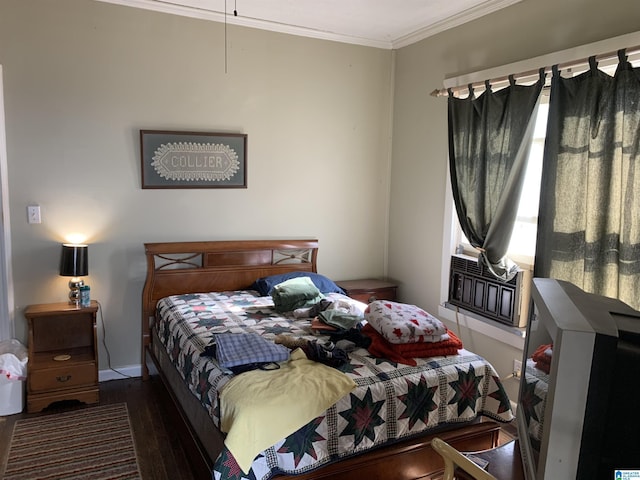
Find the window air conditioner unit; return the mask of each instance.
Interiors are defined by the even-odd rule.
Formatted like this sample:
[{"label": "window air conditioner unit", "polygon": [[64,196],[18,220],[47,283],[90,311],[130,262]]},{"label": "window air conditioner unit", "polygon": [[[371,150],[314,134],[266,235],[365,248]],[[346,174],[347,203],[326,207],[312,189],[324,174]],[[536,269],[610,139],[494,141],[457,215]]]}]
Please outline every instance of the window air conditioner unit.
[{"label": "window air conditioner unit", "polygon": [[498,279],[476,258],[465,255],[456,254],[451,256],[448,303],[481,316],[510,326],[522,328],[526,326],[530,300],[531,271],[520,269],[515,277],[507,282]]}]

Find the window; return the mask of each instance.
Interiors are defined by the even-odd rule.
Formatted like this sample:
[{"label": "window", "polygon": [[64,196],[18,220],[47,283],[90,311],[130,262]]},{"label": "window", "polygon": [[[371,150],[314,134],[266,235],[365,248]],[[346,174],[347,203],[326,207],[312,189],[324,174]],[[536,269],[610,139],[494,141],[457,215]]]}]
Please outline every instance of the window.
[{"label": "window", "polygon": [[543,95],[536,119],[535,129],[522,192],[519,204],[517,216],[508,251],[509,255],[515,260],[533,264],[533,259],[535,255],[536,239],[541,176],[542,172],[542,164],[549,104],[547,95]]},{"label": "window", "polygon": [[[533,268],[535,253],[541,172],[548,112],[549,89],[545,88],[542,93],[523,191],[508,253],[509,257],[519,263],[522,268],[528,270]],[[450,258],[457,245],[462,244],[466,253],[475,255],[475,251],[464,237],[458,223],[451,189],[449,173],[447,168],[446,195],[444,205],[444,238],[442,254],[441,303],[438,312],[442,318],[461,325],[519,350],[523,349],[523,339],[521,333],[514,335],[517,329],[509,330],[504,326],[477,316],[464,314],[459,316],[446,306],[449,290]],[[540,65],[570,63],[574,66],[561,69],[562,77],[578,75],[589,69],[586,59],[595,52],[614,52],[632,45],[638,45],[638,34],[626,35],[528,60],[446,80],[444,86],[454,88],[474,83],[478,95],[482,92],[482,83],[488,78],[506,78],[510,72],[537,71]],[[611,55],[598,61],[598,69],[612,76],[618,64],[617,56]],[[628,60],[636,69],[640,63],[640,51],[634,47],[634,52],[628,52]],[[547,72],[547,85],[550,85],[551,74]],[[573,61],[575,58],[583,58],[585,63]]]},{"label": "window", "polygon": [[[537,115],[534,133],[522,192],[517,215],[507,255],[513,260],[520,264],[533,265],[535,253],[537,226],[542,164],[548,112],[548,95],[543,91]],[[455,208],[453,212],[457,230],[456,235],[458,240],[455,245],[462,244],[465,250],[470,252],[475,250],[464,235],[458,223]]]},{"label": "window", "polygon": [[[532,267],[534,262],[536,242],[541,177],[542,173],[542,165],[549,106],[549,93],[550,77],[547,77],[547,84],[541,96],[527,168],[516,220],[507,254],[509,258],[522,266]],[[453,212],[453,221],[455,226],[454,245],[462,244],[466,253],[475,253],[475,250],[461,231],[454,207]],[[617,58],[599,64],[598,69],[613,77],[618,64]],[[579,75],[587,70],[588,66],[586,65],[582,68],[566,69],[561,72],[563,77]],[[636,56],[628,58],[635,68],[639,65]]]},{"label": "window", "polygon": [[[536,243],[541,174],[549,104],[549,89],[544,87],[540,101],[524,185],[517,215],[507,255],[525,270],[533,270]],[[462,245],[465,254],[477,256],[477,252],[463,235],[458,222],[453,200],[449,176],[447,171],[447,191],[444,212],[445,233],[443,246],[441,286],[441,294],[443,305],[448,297],[450,256],[456,249],[456,245]],[[598,69],[610,75],[614,75],[618,62],[617,55],[598,62]],[[590,68],[587,61],[583,64],[577,64],[572,68],[566,68],[561,71],[563,77],[579,75]],[[628,55],[628,60],[637,68],[640,61],[640,52]],[[598,49],[605,51],[613,51],[625,46],[620,45],[613,48],[608,44]],[[492,76],[480,71],[479,77],[486,78]],[[587,55],[595,49],[590,45],[584,55]],[[551,76],[547,73],[547,86],[550,86]],[[557,62],[555,58],[549,64]],[[481,88],[476,93],[481,95]],[[574,56],[574,50],[569,53]],[[630,43],[625,39],[624,44]],[[537,64],[544,63],[536,60]]]}]

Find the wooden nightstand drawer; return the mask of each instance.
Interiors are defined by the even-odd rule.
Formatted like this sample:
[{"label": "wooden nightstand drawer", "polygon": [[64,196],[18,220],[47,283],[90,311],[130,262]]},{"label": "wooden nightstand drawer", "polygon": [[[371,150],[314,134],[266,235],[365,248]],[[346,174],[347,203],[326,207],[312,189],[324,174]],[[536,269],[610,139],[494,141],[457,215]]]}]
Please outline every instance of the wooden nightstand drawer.
[{"label": "wooden nightstand drawer", "polygon": [[336,282],[340,287],[344,289],[348,296],[362,302],[367,304],[377,300],[386,300],[395,301],[397,297],[397,285],[391,282],[372,279],[363,279],[361,280],[353,280]]},{"label": "wooden nightstand drawer", "polygon": [[96,373],[96,367],[94,363],[88,363],[90,364],[62,366],[58,368],[34,371],[28,378],[30,391],[34,392],[38,392],[89,385],[93,385],[97,382]]}]

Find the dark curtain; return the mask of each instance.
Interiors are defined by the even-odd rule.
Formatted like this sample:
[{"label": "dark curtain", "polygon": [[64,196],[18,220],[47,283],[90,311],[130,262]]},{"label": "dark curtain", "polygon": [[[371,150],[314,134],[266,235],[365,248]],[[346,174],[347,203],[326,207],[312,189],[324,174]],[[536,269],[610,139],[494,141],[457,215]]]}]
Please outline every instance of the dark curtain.
[{"label": "dark curtain", "polygon": [[454,98],[450,91],[448,103],[449,143],[449,165],[455,206],[462,230],[472,245],[480,251],[480,258],[495,276],[506,281],[511,279],[517,272],[517,266],[505,256],[510,240],[515,220],[534,128],[538,101],[544,82],[544,73],[541,69],[539,81],[531,86],[516,85],[512,76],[508,88],[493,93],[489,87],[476,99],[470,86],[470,95],[466,99]]},{"label": "dark curtain", "polygon": [[590,59],[591,70],[573,78],[562,78],[557,68],[553,69],[549,116],[544,156],[537,243],[534,275],[568,281],[589,292],[620,299],[635,308],[640,309],[640,180],[638,152],[640,140],[640,69],[633,69],[621,50],[619,64],[613,78],[598,69],[594,58]]}]

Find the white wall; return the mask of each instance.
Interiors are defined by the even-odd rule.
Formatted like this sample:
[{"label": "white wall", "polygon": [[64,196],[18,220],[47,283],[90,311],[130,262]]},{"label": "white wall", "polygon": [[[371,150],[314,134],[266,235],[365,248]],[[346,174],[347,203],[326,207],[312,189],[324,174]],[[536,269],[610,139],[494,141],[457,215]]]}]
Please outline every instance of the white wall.
[{"label": "white wall", "polygon": [[[441,261],[443,239],[449,237],[443,227],[447,166],[447,102],[445,98],[433,98],[428,93],[441,86],[444,78],[498,66],[636,31],[639,27],[640,3],[635,0],[622,0],[605,3],[599,0],[526,0],[505,9],[399,50],[396,57],[393,154],[390,213],[389,256],[389,275],[401,282],[400,292],[404,301],[417,304],[435,313],[443,298],[440,286],[442,272]],[[487,357],[504,377],[511,372],[514,358],[521,352],[477,333],[463,329],[463,341],[467,347]],[[508,392],[513,399],[517,398],[514,381]]]},{"label": "white wall", "polygon": [[[27,326],[21,311],[27,304],[66,301],[66,279],[57,275],[60,245],[71,232],[85,234],[89,245],[89,283],[93,297],[102,303],[112,367],[138,365],[142,290],[146,269],[142,243],[156,241],[312,237],[320,239],[319,271],[335,279],[384,276],[387,225],[392,59],[390,51],[228,26],[228,70],[224,68],[224,25],[88,0],[1,0],[0,5],[0,58],[4,79],[17,337],[25,341]],[[139,129],[235,132],[248,133],[248,189],[142,190],[140,186]],[[40,204],[43,224],[27,225],[26,206]],[[101,349],[101,369],[106,367],[106,353]]]}]

